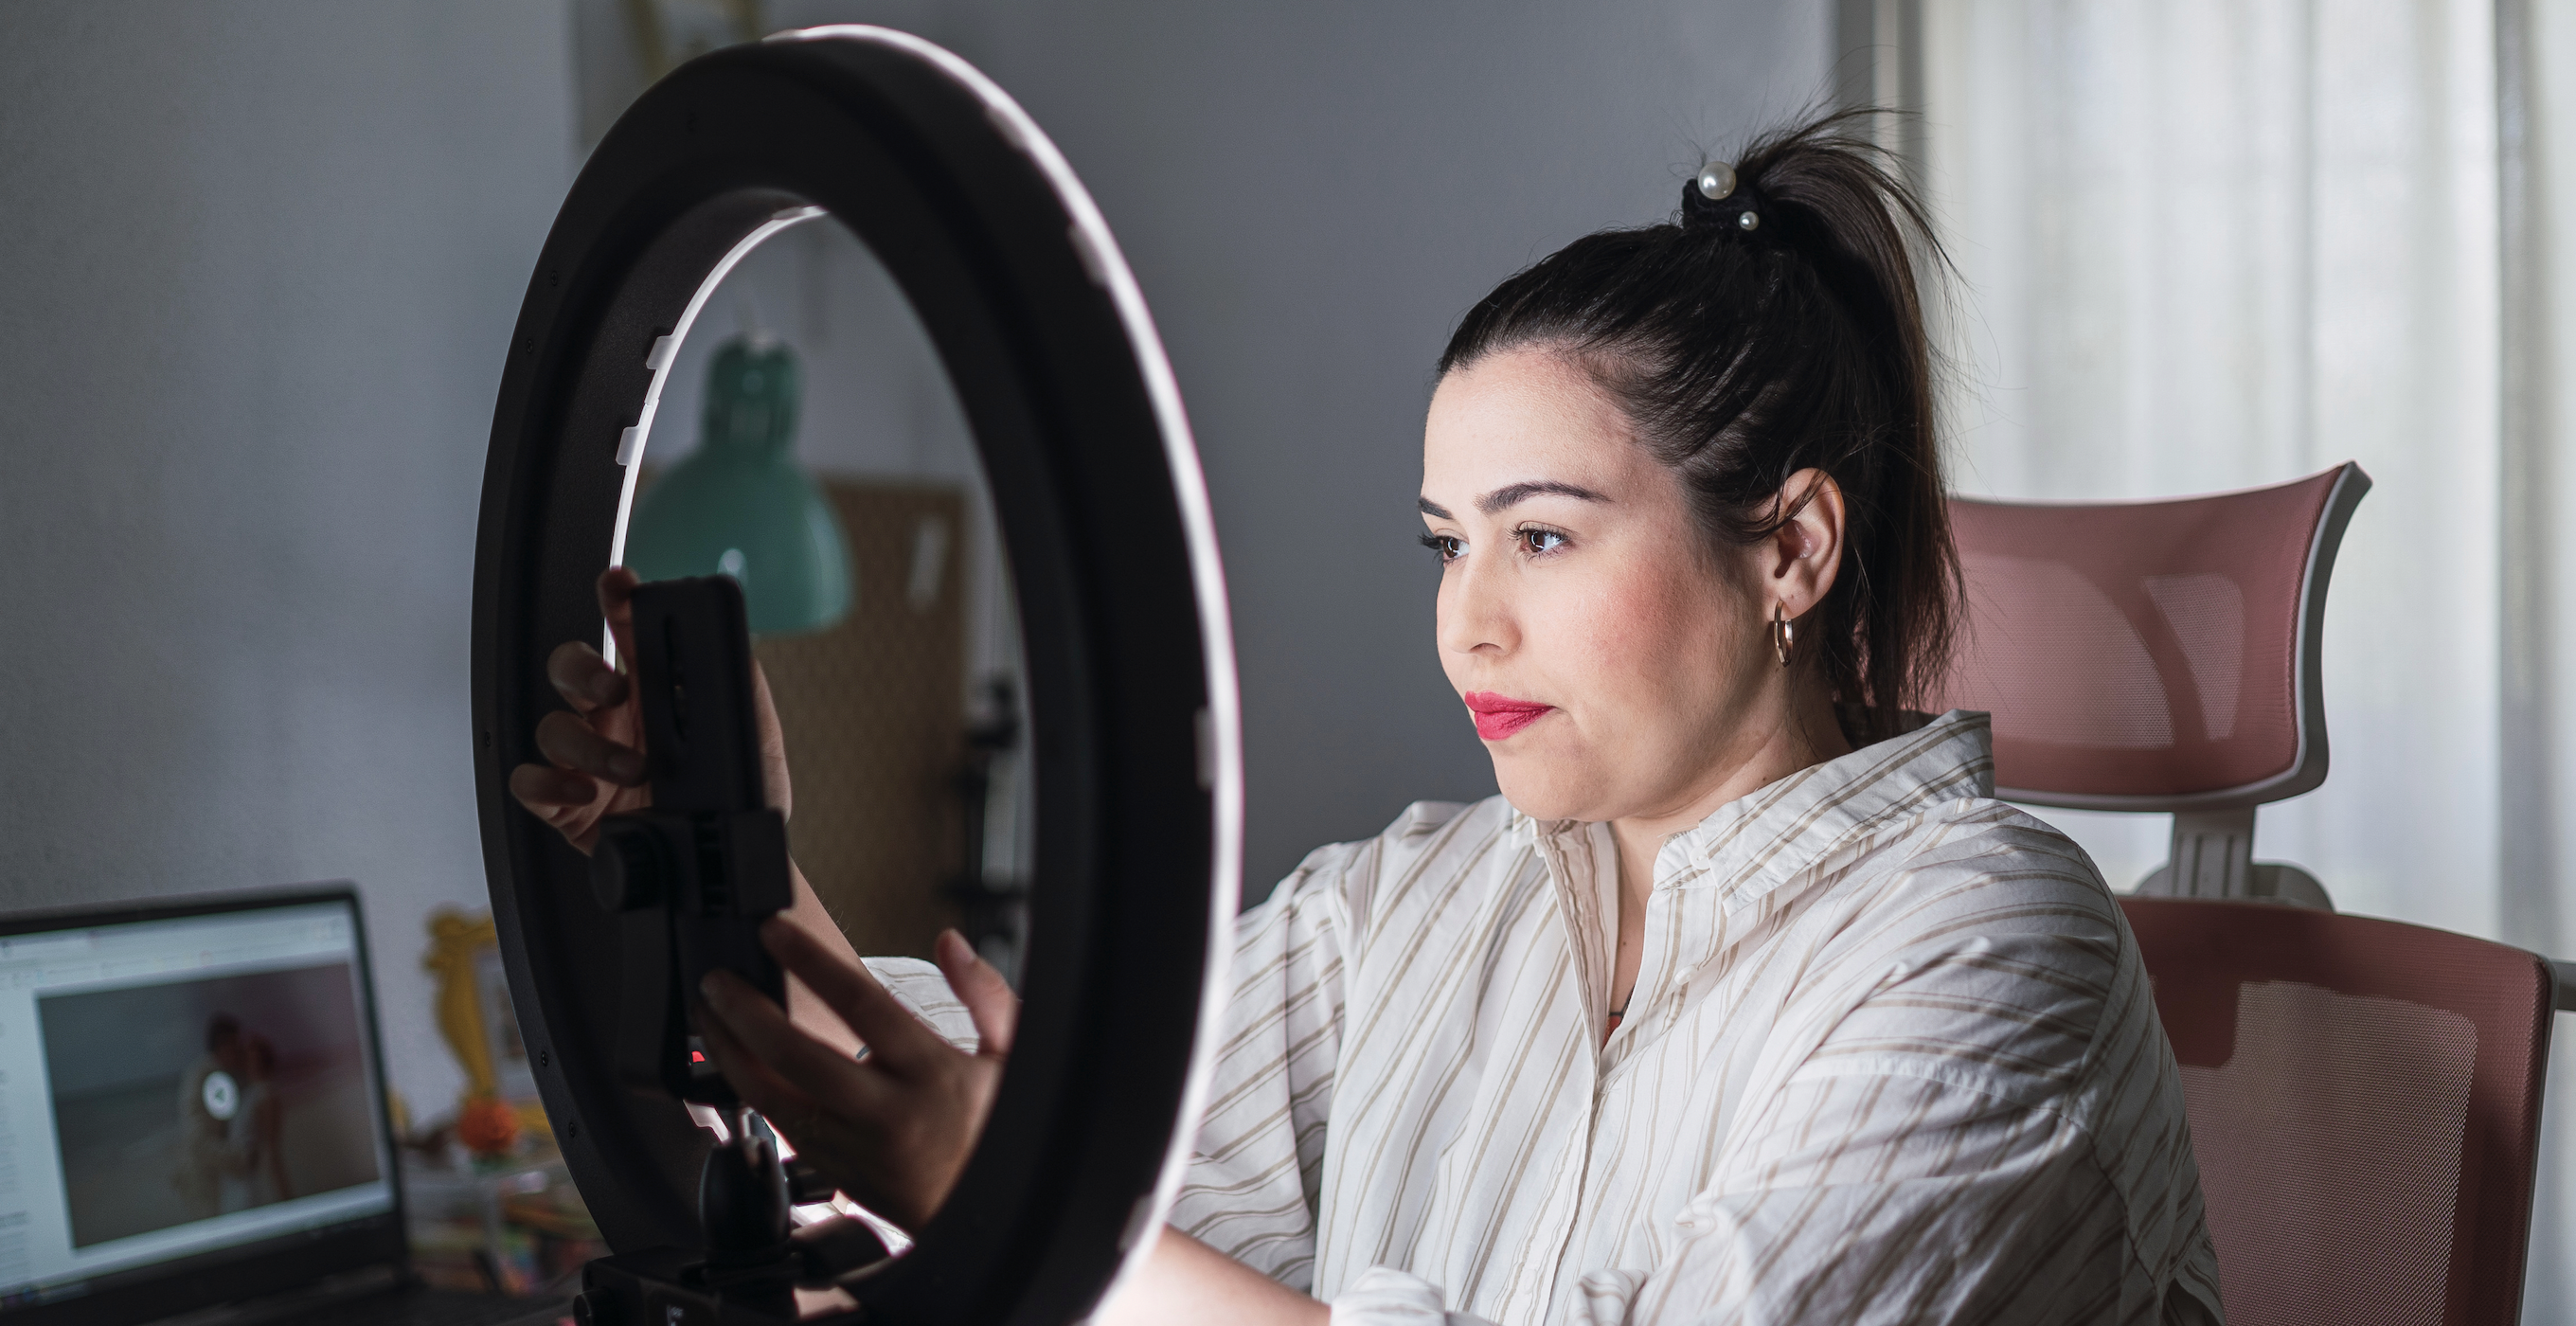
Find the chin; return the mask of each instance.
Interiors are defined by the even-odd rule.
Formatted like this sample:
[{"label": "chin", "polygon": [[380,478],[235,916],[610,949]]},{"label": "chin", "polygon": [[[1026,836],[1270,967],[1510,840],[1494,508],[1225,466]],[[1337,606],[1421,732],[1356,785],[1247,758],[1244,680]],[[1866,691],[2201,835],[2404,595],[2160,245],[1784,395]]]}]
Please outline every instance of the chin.
[{"label": "chin", "polygon": [[1538,820],[1585,820],[1601,818],[1587,791],[1597,794],[1598,780],[1583,778],[1563,764],[1493,751],[1493,762],[1499,789],[1513,807]]}]

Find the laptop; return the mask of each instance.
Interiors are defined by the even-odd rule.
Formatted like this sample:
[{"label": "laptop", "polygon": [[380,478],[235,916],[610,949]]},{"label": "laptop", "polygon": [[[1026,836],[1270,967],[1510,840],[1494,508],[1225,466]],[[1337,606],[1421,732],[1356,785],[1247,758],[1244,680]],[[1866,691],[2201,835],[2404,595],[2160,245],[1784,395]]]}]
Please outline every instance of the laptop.
[{"label": "laptop", "polygon": [[559,1320],[561,1304],[430,1289],[412,1277],[362,921],[354,889],[344,883],[250,896],[194,898],[0,918],[0,1326],[130,1326],[179,1318],[191,1326],[284,1322],[300,1326],[478,1326]]}]

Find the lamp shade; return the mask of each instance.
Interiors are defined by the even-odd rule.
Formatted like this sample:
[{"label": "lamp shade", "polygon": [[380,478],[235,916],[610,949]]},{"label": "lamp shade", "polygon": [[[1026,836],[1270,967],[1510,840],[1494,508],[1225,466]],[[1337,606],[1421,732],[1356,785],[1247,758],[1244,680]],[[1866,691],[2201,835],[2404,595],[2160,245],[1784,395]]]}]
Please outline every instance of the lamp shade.
[{"label": "lamp shade", "polygon": [[751,631],[762,634],[813,631],[835,624],[850,611],[854,590],[845,541],[828,499],[792,458],[801,382],[795,355],[784,343],[736,338],[719,348],[709,369],[700,446],[644,492],[633,515],[625,561],[644,580],[728,574],[743,586]]}]

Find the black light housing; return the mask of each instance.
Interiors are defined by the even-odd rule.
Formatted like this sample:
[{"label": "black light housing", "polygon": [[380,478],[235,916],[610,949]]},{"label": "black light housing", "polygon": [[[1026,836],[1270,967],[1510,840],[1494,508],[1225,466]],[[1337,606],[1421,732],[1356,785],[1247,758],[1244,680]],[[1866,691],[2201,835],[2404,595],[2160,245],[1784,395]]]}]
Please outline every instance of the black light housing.
[{"label": "black light housing", "polygon": [[701,292],[754,242],[821,209],[868,245],[905,293],[942,359],[979,446],[1023,618],[1036,786],[1036,855],[1021,1029],[987,1129],[956,1190],[911,1252],[855,1287],[868,1312],[891,1321],[1065,1321],[1084,1315],[1168,1203],[1186,1153],[1202,1027],[1215,1007],[1237,890],[1240,785],[1230,633],[1203,485],[1169,368],[1125,261],[1061,156],[1010,98],[955,56],[903,33],[850,26],[793,33],[692,60],[650,90],[613,127],[579,175],[543,248],[508,354],[487,462],[475,577],[473,671],[476,774],[489,881],[504,963],[544,1102],[576,1183],[616,1250],[700,1246],[693,1194],[708,1140],[676,1100],[621,1086],[611,1063],[618,971],[583,858],[509,796],[509,770],[533,759],[536,722],[559,704],[543,670],[550,649],[601,633],[593,586],[623,535],[638,428]]}]

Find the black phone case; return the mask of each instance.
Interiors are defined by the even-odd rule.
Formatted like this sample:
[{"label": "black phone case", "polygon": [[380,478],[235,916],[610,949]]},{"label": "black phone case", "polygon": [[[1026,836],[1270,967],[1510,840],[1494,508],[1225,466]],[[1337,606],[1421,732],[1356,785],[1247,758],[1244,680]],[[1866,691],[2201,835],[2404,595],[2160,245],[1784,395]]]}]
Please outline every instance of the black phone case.
[{"label": "black phone case", "polygon": [[731,578],[719,576],[648,582],[637,587],[632,602],[636,675],[656,809],[688,812],[724,812],[761,809],[764,802],[746,608],[740,587]]},{"label": "black phone case", "polygon": [[[708,970],[732,969],[783,1008],[786,977],[758,938],[762,921],[793,904],[782,825],[766,805],[746,608],[741,587],[727,576],[647,582],[633,596],[634,679],[639,697],[655,811],[687,815],[694,828],[695,867],[671,912],[679,991],[694,1025],[699,983]],[[731,1103],[724,1080],[701,1068],[687,1096],[713,1104]]]}]

